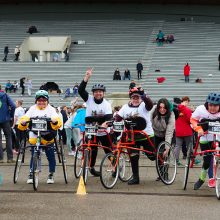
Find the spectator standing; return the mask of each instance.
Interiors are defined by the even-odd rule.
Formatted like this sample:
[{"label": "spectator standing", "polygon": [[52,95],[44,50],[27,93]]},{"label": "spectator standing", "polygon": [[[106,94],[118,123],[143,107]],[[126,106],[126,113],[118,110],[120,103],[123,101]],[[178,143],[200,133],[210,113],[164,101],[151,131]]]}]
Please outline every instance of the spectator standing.
[{"label": "spectator standing", "polygon": [[23,96],[25,91],[25,79],[27,78],[23,77],[20,79],[20,88],[22,88],[21,96]]},{"label": "spectator standing", "polygon": [[219,67],[219,71],[220,69],[220,53],[218,57]]},{"label": "spectator standing", "polygon": [[4,48],[4,56],[3,61],[6,62],[7,61],[7,57],[9,52],[9,48],[7,44]]},{"label": "spectator standing", "polygon": [[124,73],[124,79],[123,77],[124,81],[127,77],[129,80],[131,79],[130,72],[127,67]]},{"label": "spectator standing", "polygon": [[32,80],[29,78],[27,78],[26,83],[27,88],[28,92],[28,95],[31,96],[32,84]]},{"label": "spectator standing", "polygon": [[25,132],[18,129],[18,122],[23,115],[25,115],[25,111],[23,107],[22,108],[23,101],[21,100],[16,100],[16,107],[14,117],[14,121],[12,127],[13,128],[15,129],[16,134],[17,138],[15,150],[18,151],[20,147],[21,140],[25,138]]},{"label": "spectator standing", "polygon": [[188,105],[190,101],[189,97],[186,96],[182,98],[182,100],[181,104],[178,105],[179,115],[178,119],[177,119],[175,124],[176,130],[176,146],[175,151],[177,163],[179,165],[181,165],[179,158],[180,149],[183,145],[184,141],[188,150],[189,147],[192,147],[192,136],[193,134],[191,126],[190,120],[192,113],[190,109],[189,110]]},{"label": "spectator standing", "polygon": [[121,80],[121,77],[120,72],[118,68],[117,67],[114,73],[113,80]]},{"label": "spectator standing", "polygon": [[141,62],[142,61],[138,61],[137,65],[136,66],[137,73],[138,77],[138,80],[143,78],[142,77],[143,66]]},{"label": "spectator standing", "polygon": [[187,62],[186,65],[184,67],[184,73],[185,79],[185,83],[189,83],[190,67],[190,66]]},{"label": "spectator standing", "polygon": [[2,130],[3,130],[6,140],[7,158],[7,162],[10,163],[14,163],[15,161],[13,160],[12,143],[11,129],[10,122],[11,118],[13,118],[14,113],[16,105],[15,107],[15,105],[11,98],[3,91],[1,89],[1,84],[0,87],[0,113],[1,111],[0,118],[0,163],[4,163],[3,157],[4,158],[3,152],[2,139]]},{"label": "spectator standing", "polygon": [[68,46],[63,52],[65,55],[64,60],[65,58],[65,62],[68,62],[69,60],[69,51]]},{"label": "spectator standing", "polygon": [[20,53],[20,50],[19,46],[16,46],[14,51],[15,57],[14,61],[18,61]]}]

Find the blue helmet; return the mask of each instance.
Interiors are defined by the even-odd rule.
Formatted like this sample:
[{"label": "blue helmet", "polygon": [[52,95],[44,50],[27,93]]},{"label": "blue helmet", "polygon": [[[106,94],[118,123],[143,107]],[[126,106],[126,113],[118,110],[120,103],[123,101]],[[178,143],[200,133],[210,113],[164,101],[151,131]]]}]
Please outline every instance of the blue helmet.
[{"label": "blue helmet", "polygon": [[210,93],[207,98],[206,101],[206,102],[216,105],[220,105],[220,93],[216,93],[212,92],[214,93]]}]

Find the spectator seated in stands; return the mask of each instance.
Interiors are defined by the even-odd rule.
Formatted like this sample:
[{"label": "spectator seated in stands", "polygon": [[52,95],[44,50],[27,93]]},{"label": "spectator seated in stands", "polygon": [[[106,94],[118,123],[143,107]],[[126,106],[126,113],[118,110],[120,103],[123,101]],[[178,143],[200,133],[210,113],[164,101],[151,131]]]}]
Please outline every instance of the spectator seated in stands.
[{"label": "spectator seated in stands", "polygon": [[121,77],[119,69],[117,68],[114,73],[113,78],[113,80],[121,80]]},{"label": "spectator seated in stands", "polygon": [[74,95],[73,90],[72,88],[67,88],[64,94],[64,97],[60,100],[62,100],[68,97],[72,97]]},{"label": "spectator seated in stands", "polygon": [[10,92],[13,90],[13,86],[10,81],[11,80],[8,80],[5,86],[5,90],[7,94],[8,90]]},{"label": "spectator seated in stands", "polygon": [[38,33],[39,32],[36,27],[37,26],[30,26],[27,32],[28,33],[33,34],[34,33]]},{"label": "spectator seated in stands", "polygon": [[14,92],[15,93],[17,91],[18,87],[18,83],[19,82],[15,81],[14,82],[12,85],[12,89]]},{"label": "spectator seated in stands", "polygon": [[195,83],[203,83],[203,82],[201,78],[197,78],[195,81]]},{"label": "spectator seated in stands", "polygon": [[78,96],[78,87],[79,87],[78,83],[75,83],[74,87],[73,88],[73,96]]},{"label": "spectator seated in stands", "polygon": [[131,76],[130,75],[130,71],[126,68],[125,72],[124,73],[124,79],[123,77],[124,81],[127,77],[130,81]]},{"label": "spectator seated in stands", "polygon": [[174,40],[174,35],[170,34],[166,36],[166,42],[168,43],[172,43],[175,39]]},{"label": "spectator seated in stands", "polygon": [[162,46],[164,41],[165,41],[164,35],[165,36],[163,32],[160,30],[159,29],[159,33],[157,35],[156,41],[158,45],[158,46]]}]

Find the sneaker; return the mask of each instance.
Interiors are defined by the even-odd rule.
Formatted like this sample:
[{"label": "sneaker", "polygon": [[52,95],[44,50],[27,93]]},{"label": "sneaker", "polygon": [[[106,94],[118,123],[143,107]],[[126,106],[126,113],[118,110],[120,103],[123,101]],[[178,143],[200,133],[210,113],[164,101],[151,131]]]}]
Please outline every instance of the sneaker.
[{"label": "sneaker", "polygon": [[27,180],[27,184],[33,184],[33,177],[32,173],[30,173]]},{"label": "sneaker", "polygon": [[178,159],[177,161],[177,165],[179,166],[183,166],[183,165]]},{"label": "sneaker", "polygon": [[100,172],[95,170],[93,166],[91,169],[90,167],[90,172],[93,176],[98,177],[100,176]]},{"label": "sneaker", "polygon": [[161,181],[160,177],[158,176],[156,179],[156,181]]},{"label": "sneaker", "polygon": [[68,152],[69,157],[70,156],[74,156],[76,154],[72,151],[70,152]]},{"label": "sneaker", "polygon": [[182,159],[185,160],[187,157],[185,154]]},{"label": "sneaker", "polygon": [[134,177],[134,176],[128,181],[128,185],[134,185],[139,184],[139,177]]},{"label": "sneaker", "polygon": [[200,179],[194,184],[194,190],[197,190],[203,185],[204,181]]},{"label": "sneaker", "polygon": [[8,163],[15,163],[16,161],[12,159],[8,159],[7,162]]},{"label": "sneaker", "polygon": [[54,182],[54,178],[53,173],[51,173],[48,175],[47,184],[53,184]]},{"label": "sneaker", "polygon": [[196,158],[195,161],[196,166],[197,164],[201,163],[201,160],[200,160]]},{"label": "sneaker", "polygon": [[208,182],[208,187],[211,188],[215,188],[216,182],[214,178],[210,178]]}]

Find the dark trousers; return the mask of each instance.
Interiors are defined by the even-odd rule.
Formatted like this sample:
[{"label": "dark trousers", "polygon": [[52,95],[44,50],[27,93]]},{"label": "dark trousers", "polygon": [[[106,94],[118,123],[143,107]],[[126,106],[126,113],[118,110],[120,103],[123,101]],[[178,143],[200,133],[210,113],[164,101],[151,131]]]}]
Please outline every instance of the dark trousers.
[{"label": "dark trousers", "polygon": [[189,83],[189,76],[185,76],[185,83]]},{"label": "dark trousers", "polygon": [[5,57],[4,55],[3,61],[6,62],[7,60],[8,53],[4,53]]},{"label": "dark trousers", "polygon": [[22,90],[21,94],[24,95],[25,90],[25,86],[21,86]]},{"label": "dark trousers", "polygon": [[[49,173],[54,173],[55,171],[56,166],[56,162],[54,150],[53,144],[50,145],[44,148],[45,149],[45,153],[47,157],[49,165]],[[30,166],[30,172],[32,172],[33,168],[33,161],[34,147],[32,147],[31,149],[32,157],[31,155]]]},{"label": "dark trousers", "polygon": [[[206,154],[204,154],[203,159],[203,163],[202,168],[206,169],[205,170],[209,169],[213,156],[212,154],[208,153]],[[211,150],[212,148],[212,142],[209,142],[205,144],[201,144],[200,142],[200,147],[202,151],[207,150]]]},{"label": "dark trousers", "polygon": [[[112,148],[111,144],[107,136],[107,135],[103,136],[98,136],[96,137],[98,141],[100,141],[102,145],[109,148],[109,151],[108,149],[104,149],[104,150],[106,154],[111,152],[111,148]],[[97,147],[93,147],[92,149],[92,153],[91,157],[92,155],[91,162],[91,167],[94,167],[96,162],[97,155],[98,149]]]},{"label": "dark trousers", "polygon": [[138,80],[141,79],[142,79],[142,70],[138,70],[137,72],[138,76]]},{"label": "dark trousers", "polygon": [[3,129],[3,131],[5,136],[6,142],[7,158],[9,160],[13,159],[12,144],[11,128],[10,123],[9,121],[1,123],[0,124],[0,160],[3,160],[3,153],[2,138],[2,134],[1,133]]},{"label": "dark trousers", "polygon": [[18,125],[15,125],[16,139],[16,145],[15,146],[16,150],[19,150],[20,149],[20,145],[21,141],[22,140],[26,138],[25,133],[27,131],[22,131],[18,129]]}]

